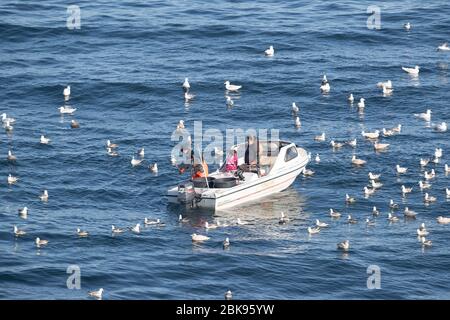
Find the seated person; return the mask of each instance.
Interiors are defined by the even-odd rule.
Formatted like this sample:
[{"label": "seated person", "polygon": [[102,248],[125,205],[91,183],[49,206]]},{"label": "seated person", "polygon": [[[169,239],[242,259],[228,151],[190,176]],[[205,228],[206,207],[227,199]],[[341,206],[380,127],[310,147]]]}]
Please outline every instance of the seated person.
[{"label": "seated person", "polygon": [[193,170],[192,177],[193,179],[203,177],[207,177],[209,172],[208,171],[208,166],[202,154],[202,162],[200,163],[193,162]]},{"label": "seated person", "polygon": [[227,158],[225,166],[225,171],[227,172],[234,171],[238,169],[238,162],[237,147],[234,147],[233,150],[233,155]]}]

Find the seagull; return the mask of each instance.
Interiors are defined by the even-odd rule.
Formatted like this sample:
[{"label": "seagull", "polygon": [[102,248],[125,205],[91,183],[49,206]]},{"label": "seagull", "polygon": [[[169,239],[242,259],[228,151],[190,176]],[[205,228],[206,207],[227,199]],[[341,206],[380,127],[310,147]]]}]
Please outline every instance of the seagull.
[{"label": "seagull", "polygon": [[200,242],[205,241],[211,239],[208,237],[203,235],[199,235],[194,233],[194,234],[191,235],[192,241],[195,242]]},{"label": "seagull", "polygon": [[425,172],[424,174],[424,178],[427,180],[430,180],[434,178],[435,176],[434,170],[433,168],[429,174],[429,172]]},{"label": "seagull", "polygon": [[437,158],[441,158],[443,154],[442,148],[436,148],[435,151],[434,156]]},{"label": "seagull", "polygon": [[347,144],[354,148],[357,146],[357,140],[356,138],[352,140],[346,142]]},{"label": "seagull", "polygon": [[450,198],[450,189],[448,188],[444,189],[446,190],[446,197],[449,198]]},{"label": "seagull", "polygon": [[425,113],[415,114],[413,115],[418,118],[426,121],[429,122],[431,121],[431,117],[432,111],[429,109],[427,109]]},{"label": "seagull", "polygon": [[365,162],[367,161],[360,159],[356,158],[356,157],[354,154],[352,157],[352,164],[359,166],[361,166],[367,163]]},{"label": "seagull", "polygon": [[46,202],[48,201],[48,196],[49,198],[48,191],[46,190],[44,190],[42,194],[39,197],[41,201]]},{"label": "seagull", "polygon": [[430,159],[422,159],[421,157],[420,161],[420,165],[421,167],[425,167],[429,163]]},{"label": "seagull", "polygon": [[390,213],[388,213],[388,220],[391,222],[395,222],[399,221],[398,217],[395,216]]},{"label": "seagull", "polygon": [[396,166],[396,170],[398,174],[403,174],[407,172],[408,168],[404,167],[399,167],[401,166],[397,164]]},{"label": "seagull", "polygon": [[447,42],[444,43],[438,46],[437,50],[440,51],[450,51],[450,47],[449,47]]},{"label": "seagull", "polygon": [[145,152],[144,148],[140,148],[137,153],[141,158],[144,158],[145,154]]},{"label": "seagull", "polygon": [[18,229],[18,228],[15,224],[13,228],[14,230],[14,235],[18,237],[21,236],[26,235],[26,232],[22,230]]},{"label": "seagull", "polygon": [[347,221],[349,224],[356,224],[357,222],[357,220],[351,217],[353,216],[349,215],[348,214]]},{"label": "seagull", "polygon": [[379,212],[380,214],[379,210],[377,210],[376,206],[374,206],[372,211],[372,215],[375,216],[379,216]]},{"label": "seagull", "polygon": [[113,143],[112,144],[110,140],[107,140],[106,144],[107,148],[109,148],[114,149],[118,147],[118,144]]},{"label": "seagull", "polygon": [[415,66],[414,68],[402,67],[402,70],[406,72],[411,75],[416,76],[418,76],[419,72],[419,66]]},{"label": "seagull", "polygon": [[2,113],[1,118],[2,118],[2,122],[5,123],[9,122],[11,125],[15,123],[15,119],[14,118],[10,118],[6,116],[8,115],[6,113]]},{"label": "seagull", "polygon": [[370,189],[365,186],[364,188],[364,192],[365,196],[369,196],[375,193],[376,189],[374,188],[372,188]]},{"label": "seagull", "polygon": [[205,229],[209,230],[210,229],[217,229],[218,227],[218,225],[216,224],[209,224],[206,220],[204,224]]},{"label": "seagull", "polygon": [[76,129],[80,128],[80,124],[75,120],[71,120],[71,127],[72,129]]},{"label": "seagull", "polygon": [[417,214],[415,211],[411,210],[407,207],[405,207],[404,214],[405,217],[410,218],[414,218],[414,220]]},{"label": "seagull", "polygon": [[393,93],[393,89],[391,88],[385,87],[387,86],[382,86],[382,91],[384,96],[388,96],[392,94]]},{"label": "seagull", "polygon": [[323,132],[322,131],[321,135],[315,136],[314,139],[316,141],[325,141],[326,137],[325,133]]},{"label": "seagull", "polygon": [[274,54],[274,49],[272,45],[269,47],[269,48],[264,51],[266,56],[273,56]]},{"label": "seagull", "polygon": [[412,26],[411,26],[410,22],[408,22],[403,25],[405,30],[408,31],[410,30]]},{"label": "seagull", "polygon": [[371,172],[369,172],[368,175],[369,179],[372,180],[379,180],[381,176],[381,174],[374,174]]},{"label": "seagull", "polygon": [[405,195],[412,192],[412,188],[406,188],[403,184],[401,187],[402,194]]},{"label": "seagull", "polygon": [[118,153],[111,148],[107,148],[107,152],[109,156],[118,156]]},{"label": "seagull", "polygon": [[190,93],[187,90],[184,94],[184,98],[186,102],[187,102],[194,99],[195,97],[195,95]]},{"label": "seagull", "polygon": [[49,242],[48,240],[44,240],[39,238],[38,236],[35,240],[35,243],[38,248],[42,246],[44,246],[48,244]]},{"label": "seagull", "polygon": [[164,225],[160,220],[158,217],[156,220],[147,219],[149,218],[145,217],[144,220],[144,224],[147,225]]},{"label": "seagull", "polygon": [[232,107],[234,106],[234,102],[229,95],[228,97],[227,95],[226,100],[227,107]]},{"label": "seagull", "polygon": [[331,140],[330,144],[332,147],[337,149],[342,147],[343,145],[343,143],[337,142],[336,142],[333,140]]},{"label": "seagull", "polygon": [[101,300],[102,298],[102,297],[104,290],[103,288],[98,289],[100,290],[88,292],[88,295],[97,299]]},{"label": "seagull", "polygon": [[450,168],[447,163],[446,165],[445,163],[444,170],[446,174],[450,173]]},{"label": "seagull", "polygon": [[295,116],[299,111],[299,107],[297,106],[295,102],[293,102],[292,105],[292,112]]},{"label": "seagull", "polygon": [[438,219],[437,220],[439,224],[449,224],[450,222],[450,218],[448,217],[444,217],[440,216],[436,218]]},{"label": "seagull", "polygon": [[341,213],[337,212],[332,209],[330,209],[330,216],[333,218],[337,218],[341,217]]},{"label": "seagull", "polygon": [[313,176],[315,173],[313,170],[305,168],[303,171],[303,175],[306,176]]},{"label": "seagull", "polygon": [[307,229],[309,234],[311,235],[312,234],[316,234],[320,232],[320,227],[308,227]]},{"label": "seagull", "polygon": [[182,86],[186,93],[190,88],[190,86],[187,76],[184,81]]},{"label": "seagull", "polygon": [[64,87],[63,94],[66,101],[69,100],[71,92],[71,90],[70,85],[68,86],[65,88]]},{"label": "seagull", "polygon": [[26,216],[28,213],[28,208],[26,207],[24,207],[18,210],[20,216],[21,215],[22,215]]},{"label": "seagull", "polygon": [[321,161],[319,154],[316,154],[315,158],[315,162],[318,163]]},{"label": "seagull", "polygon": [[189,219],[187,218],[182,218],[184,217],[180,214],[178,218],[178,220],[180,223],[184,223],[189,222]]},{"label": "seagull", "polygon": [[320,222],[317,218],[316,221],[316,226],[320,228],[323,228],[328,227],[328,224],[323,222]]},{"label": "seagull", "polygon": [[16,161],[17,159],[15,155],[13,155],[11,150],[8,150],[8,156],[5,158],[9,161]]},{"label": "seagull", "polygon": [[354,97],[352,93],[351,92],[348,98],[349,103],[352,104],[353,104],[354,100]]},{"label": "seagull", "polygon": [[347,193],[346,195],[346,203],[350,203],[348,204],[355,203],[356,201],[356,199],[352,197],[350,197]]},{"label": "seagull", "polygon": [[392,89],[393,88],[392,83],[392,81],[390,80],[388,80],[384,82],[379,82],[377,83],[377,87],[381,88],[384,87],[388,89]]},{"label": "seagull", "polygon": [[375,226],[375,221],[373,221],[368,218],[366,218],[366,225],[369,226]]},{"label": "seagull", "polygon": [[111,229],[112,233],[117,234],[122,233],[126,230],[119,228],[118,228],[113,225],[112,224]]},{"label": "seagull", "polygon": [[421,242],[423,246],[427,247],[431,247],[432,245],[432,241],[430,240],[426,240],[426,238],[425,237],[421,237]]},{"label": "seagull", "polygon": [[375,151],[379,151],[386,150],[390,145],[391,144],[383,143],[374,143],[374,147]]},{"label": "seagull", "polygon": [[131,164],[133,168],[134,167],[140,165],[142,163],[143,159],[135,159],[134,155],[131,160]]},{"label": "seagull", "polygon": [[227,236],[226,238],[223,242],[223,248],[225,249],[229,248],[230,244],[229,238]]},{"label": "seagull", "polygon": [[392,130],[386,130],[386,128],[383,128],[382,131],[383,136],[385,137],[389,137],[394,135],[396,133]]},{"label": "seagull", "polygon": [[12,185],[18,182],[19,179],[17,177],[13,176],[10,174],[9,173],[7,180],[8,184],[11,185]]},{"label": "seagull", "polygon": [[228,290],[225,294],[225,300],[232,300],[232,294],[231,290]]},{"label": "seagull", "polygon": [[425,223],[421,223],[420,227],[419,228],[421,231],[426,230]]},{"label": "seagull", "polygon": [[236,85],[230,84],[229,80],[224,82],[226,90],[229,91],[237,91],[242,88],[242,85]]},{"label": "seagull", "polygon": [[40,139],[40,143],[42,144],[46,144],[46,145],[50,143],[52,141],[48,138],[47,138],[43,135],[41,135]]},{"label": "seagull", "polygon": [[420,190],[423,190],[431,188],[431,184],[427,183],[429,182],[423,181],[419,181],[419,184],[418,182]]},{"label": "seagull", "polygon": [[362,131],[361,133],[363,137],[370,139],[377,139],[379,136],[379,130],[375,130],[374,132],[368,132]]},{"label": "seagull", "polygon": [[60,113],[63,114],[72,114],[78,109],[74,108],[73,108],[69,106],[61,106],[59,109]]},{"label": "seagull", "polygon": [[80,237],[86,237],[90,234],[86,231],[83,231],[79,228],[77,228],[77,235]]},{"label": "seagull", "polygon": [[139,234],[140,232],[140,225],[138,222],[134,227],[130,228],[132,232]]},{"label": "seagull", "polygon": [[284,224],[289,221],[289,218],[285,216],[284,212],[281,212],[279,222],[279,224]]},{"label": "seagull", "polygon": [[365,108],[365,100],[364,98],[360,98],[360,100],[357,105],[358,107],[358,108],[362,109]]},{"label": "seagull", "polygon": [[295,119],[295,125],[297,128],[301,127],[301,122],[299,117],[297,116]]},{"label": "seagull", "polygon": [[397,126],[391,129],[392,131],[396,133],[400,133],[402,128],[402,126],[403,125],[399,124]]},{"label": "seagull", "polygon": [[396,210],[400,207],[399,206],[396,202],[395,204],[394,202],[391,198],[390,201],[389,205],[390,209]]},{"label": "seagull", "polygon": [[322,81],[322,83],[320,87],[321,92],[325,94],[330,92],[330,88],[331,90],[329,83],[326,81]]},{"label": "seagull", "polygon": [[378,182],[375,181],[375,180],[371,180],[370,179],[372,188],[377,189],[381,188],[383,185],[382,183]]},{"label": "seagull", "polygon": [[337,244],[337,248],[342,250],[344,251],[348,251],[350,247],[350,244],[348,240],[346,240]]},{"label": "seagull", "polygon": [[157,163],[152,164],[149,168],[151,172],[152,171],[153,173],[157,173],[158,172],[158,168]]},{"label": "seagull", "polygon": [[446,132],[448,128],[446,122],[441,122],[443,123],[438,124],[434,127],[435,131],[440,132]]},{"label": "seagull", "polygon": [[416,228],[417,234],[419,237],[424,237],[430,234],[429,233],[429,232],[425,230],[417,229]]},{"label": "seagull", "polygon": [[424,202],[429,203],[435,202],[436,201],[436,197],[432,196],[431,196],[427,193],[425,193],[424,200]]}]

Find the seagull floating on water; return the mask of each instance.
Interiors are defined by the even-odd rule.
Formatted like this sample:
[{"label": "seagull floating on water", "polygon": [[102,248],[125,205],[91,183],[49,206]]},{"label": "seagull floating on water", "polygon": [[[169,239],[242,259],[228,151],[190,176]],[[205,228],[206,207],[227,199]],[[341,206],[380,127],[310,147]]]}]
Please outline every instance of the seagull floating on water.
[{"label": "seagull floating on water", "polygon": [[381,174],[374,174],[371,172],[369,172],[368,175],[369,179],[372,180],[379,180],[381,176]]},{"label": "seagull floating on water", "polygon": [[426,240],[426,238],[425,237],[421,237],[421,242],[423,246],[427,247],[431,247],[432,245],[432,241],[430,240]]},{"label": "seagull floating on water", "polygon": [[420,162],[420,166],[423,167],[427,166],[430,161],[430,159],[422,159],[421,157]]},{"label": "seagull floating on water", "polygon": [[223,248],[225,249],[229,248],[230,245],[230,241],[228,237],[226,237],[226,238],[223,242]]},{"label": "seagull floating on water", "polygon": [[301,127],[301,122],[299,117],[297,116],[295,119],[295,125],[297,128]]},{"label": "seagull floating on water", "polygon": [[404,67],[402,67],[402,70],[406,72],[411,75],[416,76],[418,76],[420,68],[420,67],[416,65],[414,68]]},{"label": "seagull floating on water", "polygon": [[237,91],[242,88],[242,85],[236,85],[230,84],[229,80],[224,82],[226,90],[229,91]]},{"label": "seagull floating on water", "polygon": [[390,213],[388,213],[388,220],[391,222],[395,222],[399,221],[398,217],[397,217]]},{"label": "seagull floating on water", "polygon": [[64,87],[63,94],[66,101],[69,100],[71,92],[71,88],[70,85],[68,86],[65,88]]},{"label": "seagull floating on water", "polygon": [[133,228],[132,226],[131,231],[135,233],[139,234],[141,230],[140,229],[140,223],[137,223]]},{"label": "seagull floating on water", "polygon": [[401,166],[397,164],[396,167],[396,172],[399,174],[403,174],[407,172],[408,168],[404,167],[401,167]]},{"label": "seagull floating on water", "polygon": [[348,215],[347,219],[347,223],[351,224],[355,224],[357,223],[357,219],[355,219],[350,215]]},{"label": "seagull floating on water", "polygon": [[389,205],[390,209],[395,210],[399,208],[399,205],[396,203],[391,199],[390,198],[390,202]]},{"label": "seagull floating on water", "polygon": [[162,224],[159,218],[158,218],[154,220],[148,219],[150,218],[145,217],[144,220],[144,224],[147,225],[160,225]]},{"label": "seagull floating on water", "polygon": [[337,212],[330,208],[330,216],[333,218],[337,218],[341,217],[341,213]]},{"label": "seagull floating on water", "polygon": [[299,112],[299,108],[294,101],[292,104],[292,111],[295,115]]},{"label": "seagull floating on water", "polygon": [[444,42],[444,43],[438,46],[437,50],[440,51],[450,51],[450,47],[449,47],[447,42]]},{"label": "seagull floating on water", "polygon": [[118,156],[118,153],[113,149],[108,147],[107,150],[108,155],[111,156]]},{"label": "seagull floating on water", "polygon": [[106,144],[107,148],[109,148],[113,149],[118,147],[118,144],[113,143],[112,144],[110,140],[107,140]]},{"label": "seagull floating on water", "polygon": [[191,235],[191,238],[193,242],[200,242],[209,240],[210,238],[206,236],[202,235],[200,235],[195,233]]},{"label": "seagull floating on water", "polygon": [[3,113],[1,114],[2,122],[5,123],[9,122],[11,126],[12,125],[15,123],[15,119],[13,118],[8,117],[6,113]]},{"label": "seagull floating on water", "polygon": [[408,22],[403,25],[405,30],[408,31],[412,28],[412,26],[410,22]]},{"label": "seagull floating on water", "polygon": [[361,160],[363,159],[356,158],[356,155],[353,155],[352,158],[352,164],[359,166],[365,165],[366,164],[366,160]]},{"label": "seagull floating on water", "polygon": [[195,95],[190,93],[187,90],[184,94],[184,98],[186,102],[187,102],[194,99],[195,97]]},{"label": "seagull floating on water", "polygon": [[416,218],[417,213],[415,211],[411,210],[407,207],[405,207],[404,214],[405,217],[410,218]]},{"label": "seagull floating on water", "polygon": [[149,168],[151,172],[152,171],[154,173],[158,173],[158,167],[157,163],[152,164]]},{"label": "seagull floating on water", "polygon": [[8,150],[8,153],[7,160],[12,162],[17,160],[16,156],[14,155],[13,154],[11,150]]},{"label": "seagull floating on water", "polygon": [[227,107],[232,107],[234,106],[234,102],[229,95],[228,97],[227,95],[226,100]]},{"label": "seagull floating on water", "polygon": [[14,235],[18,237],[21,236],[26,235],[26,232],[23,230],[17,229],[19,228],[15,225],[13,226],[14,234]]},{"label": "seagull floating on water", "polygon": [[209,230],[210,229],[216,229],[219,227],[215,224],[209,224],[206,220],[204,224],[205,229]]},{"label": "seagull floating on water", "polygon": [[372,215],[375,216],[379,216],[380,213],[376,206],[374,206],[372,210]]},{"label": "seagull floating on water", "polygon": [[314,140],[317,141],[325,141],[326,137],[325,133],[323,132],[319,135],[314,137]]},{"label": "seagull floating on water", "polygon": [[338,149],[342,147],[343,147],[343,143],[337,142],[336,142],[333,140],[331,140],[330,144],[333,148]]},{"label": "seagull floating on water", "polygon": [[88,295],[97,299],[101,300],[102,298],[102,297],[104,290],[103,288],[98,289],[100,290],[88,292]]},{"label": "seagull floating on water", "polygon": [[274,54],[274,49],[272,45],[269,47],[269,48],[264,51],[266,56],[273,56]]},{"label": "seagull floating on water", "polygon": [[436,148],[435,151],[434,156],[437,158],[441,158],[443,156],[443,152],[442,148]]},{"label": "seagull floating on water", "polygon": [[442,122],[434,126],[435,131],[440,132],[446,132],[448,128],[448,127],[446,122]]},{"label": "seagull floating on water", "polygon": [[80,128],[80,124],[75,120],[71,120],[71,127],[72,129],[76,129]]},{"label": "seagull floating on water", "polygon": [[28,213],[28,208],[26,207],[24,207],[18,210],[20,216],[21,215],[26,216]]},{"label": "seagull floating on water", "polygon": [[48,244],[49,242],[48,240],[40,239],[38,236],[35,240],[35,243],[38,248],[42,246],[44,246]]},{"label": "seagull floating on water", "polygon": [[316,154],[315,158],[315,162],[318,163],[321,161],[319,154]]},{"label": "seagull floating on water", "polygon": [[426,121],[429,122],[431,121],[431,117],[432,111],[429,109],[427,109],[425,113],[415,114],[413,115],[418,118]]},{"label": "seagull floating on water", "polygon": [[289,222],[289,218],[285,216],[284,212],[281,212],[279,222],[279,224],[284,224],[288,222]]},{"label": "seagull floating on water", "polygon": [[375,221],[371,220],[368,218],[366,218],[366,225],[369,226],[374,226],[376,225]]},{"label": "seagull floating on water", "polygon": [[190,88],[190,86],[187,76],[184,81],[182,86],[186,93]]},{"label": "seagull floating on water", "polygon": [[427,230],[416,229],[417,235],[420,237],[424,237],[430,234],[429,233]]},{"label": "seagull floating on water", "polygon": [[425,203],[431,203],[436,201],[436,197],[432,196],[427,193],[425,193],[424,200]]},{"label": "seagull floating on water", "polygon": [[446,217],[438,216],[437,219],[438,223],[441,224],[450,224],[450,217]]},{"label": "seagull floating on water", "polygon": [[134,167],[138,166],[142,163],[143,159],[137,159],[133,156],[131,160],[131,164],[133,168]]},{"label": "seagull floating on water", "polygon": [[375,141],[374,146],[375,151],[382,151],[387,149],[390,145],[391,144],[384,143],[380,143],[376,142]]},{"label": "seagull floating on water", "polygon": [[228,290],[225,294],[225,300],[232,300],[232,294],[231,290]]},{"label": "seagull floating on water", "polygon": [[324,75],[323,78],[320,88],[321,92],[324,93],[329,93],[331,88],[330,89],[330,84],[328,82],[326,75]]},{"label": "seagull floating on water", "polygon": [[411,188],[406,188],[403,184],[401,187],[402,194],[405,195],[412,192],[413,188],[409,187]]},{"label": "seagull floating on water", "polygon": [[337,244],[337,248],[342,250],[344,251],[348,251],[350,247],[350,244],[348,240],[346,240]]},{"label": "seagull floating on water", "polygon": [[381,188],[384,185],[380,182],[378,182],[374,180],[370,180],[370,181],[372,188],[377,189]]},{"label": "seagull floating on water", "polygon": [[345,198],[346,203],[350,203],[348,204],[355,203],[356,201],[356,199],[352,197],[351,197],[347,194],[346,193]]},{"label": "seagull floating on water", "polygon": [[358,107],[358,108],[362,109],[365,108],[365,100],[364,98],[360,98],[360,100],[357,105]]},{"label": "seagull floating on water", "polygon": [[11,185],[15,184],[17,183],[19,179],[17,177],[13,176],[10,174],[9,173],[7,180],[8,184]]},{"label": "seagull floating on water", "polygon": [[78,109],[74,108],[73,108],[69,106],[61,106],[59,109],[60,113],[63,114],[72,114]]},{"label": "seagull floating on water", "polygon": [[112,224],[111,229],[112,233],[116,234],[123,233],[125,230],[121,228],[118,228],[113,225]]},{"label": "seagull floating on water", "polygon": [[352,93],[351,92],[348,98],[349,103],[352,104],[353,104],[354,100],[354,97]]},{"label": "seagull floating on water", "polygon": [[51,140],[43,135],[41,135],[40,139],[40,143],[42,144],[46,144],[46,145],[50,143],[51,141]]},{"label": "seagull floating on water", "polygon": [[321,231],[320,227],[308,227],[307,230],[310,235],[312,234],[316,234],[320,232]]},{"label": "seagull floating on water", "polygon": [[90,234],[86,231],[84,231],[79,228],[78,227],[76,231],[78,236],[81,237],[86,237]]},{"label": "seagull floating on water", "polygon": [[450,173],[450,168],[447,163],[446,165],[445,163],[444,170],[446,174]]},{"label": "seagull floating on water", "polygon": [[363,131],[362,130],[361,135],[364,137],[368,139],[375,139],[379,138],[379,132],[380,134],[379,130],[375,130],[374,132],[367,132]]},{"label": "seagull floating on water", "polygon": [[364,194],[365,196],[369,196],[375,193],[376,189],[374,188],[369,189],[366,185],[364,188]]},{"label": "seagull floating on water", "polygon": [[423,181],[419,181],[419,184],[418,182],[420,190],[423,190],[431,188],[431,184],[427,183],[429,182]]},{"label": "seagull floating on water", "polygon": [[316,221],[316,226],[320,228],[324,228],[328,227],[328,224],[324,222],[320,222],[317,218]]}]

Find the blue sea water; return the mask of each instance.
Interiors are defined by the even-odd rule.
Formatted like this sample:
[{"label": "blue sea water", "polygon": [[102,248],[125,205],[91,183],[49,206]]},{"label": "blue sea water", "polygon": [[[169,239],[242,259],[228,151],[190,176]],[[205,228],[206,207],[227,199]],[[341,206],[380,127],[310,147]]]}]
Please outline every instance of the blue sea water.
[{"label": "blue sea water", "polygon": [[[87,291],[104,287],[104,299],[221,299],[229,288],[237,299],[450,299],[450,227],[436,224],[436,216],[450,214],[444,188],[450,186],[450,178],[443,173],[444,163],[449,163],[449,133],[437,133],[412,115],[432,108],[433,122],[450,121],[449,53],[435,51],[438,45],[450,39],[450,4],[446,1],[250,1],[144,1],[75,1],[81,9],[81,29],[67,29],[67,6],[59,1],[0,1],[0,110],[17,119],[12,135],[0,133],[0,299],[87,299]],[[280,128],[280,138],[293,141],[321,159],[320,164],[310,163],[316,174],[310,178],[299,177],[288,190],[247,206],[216,214],[189,212],[168,204],[164,192],[182,178],[170,164],[171,134],[180,118],[191,128],[194,120],[203,120],[203,128]],[[417,185],[422,173],[418,158],[431,156],[437,146],[445,150],[441,163],[428,166],[438,173],[429,192],[439,200],[426,207]],[[381,140],[390,144],[388,152],[374,153],[371,143],[363,140],[359,132],[391,127],[402,123],[403,134]],[[366,167],[354,168],[350,161],[353,151],[348,147],[334,152],[327,143],[314,142],[313,137],[323,131],[338,142],[358,137],[357,156],[368,161]],[[233,221],[237,217],[254,223],[207,231],[212,240],[194,246],[189,238],[192,233],[206,233],[200,225],[205,221]],[[418,212],[417,220],[389,224],[386,218],[390,198]],[[110,226],[130,227],[146,217],[161,218],[166,227],[145,228],[139,236],[129,233],[111,237]],[[382,174],[383,188],[366,200],[362,192],[369,171]],[[223,80],[244,85],[233,109],[226,108]],[[74,116],[60,116],[57,109],[63,104],[62,90],[67,84],[72,86],[70,105],[78,108]],[[381,12],[381,30],[369,30],[366,25],[368,5],[379,5]],[[81,290],[69,290],[66,285],[68,265],[78,265],[81,270]],[[368,265],[381,267],[381,290],[369,290],[366,286]],[[422,221],[428,226],[433,247],[423,250],[414,231]],[[346,102],[348,93],[367,99],[363,116]],[[131,169],[130,158],[141,147],[146,147],[145,165]],[[319,218],[331,226],[311,238],[305,230]],[[289,108],[294,100],[301,108],[302,129],[296,130]],[[188,77],[196,100],[185,106],[181,84]],[[375,204],[381,211],[375,227],[367,228],[363,222]],[[384,98],[375,83],[392,79],[395,93]],[[120,157],[107,157],[104,146],[107,139],[119,144]],[[318,87],[325,72],[332,87],[330,95],[322,96]],[[401,70],[401,66],[421,66],[420,77],[414,80]],[[349,238],[352,248],[346,256],[336,250],[336,243]],[[49,246],[38,250],[34,245],[35,236],[50,240]],[[332,221],[327,215],[330,207],[345,214],[341,219]],[[17,239],[11,233],[14,224],[27,231],[27,235]],[[8,186],[5,179],[10,172],[20,178],[18,185]],[[349,207],[344,204],[345,192],[357,197],[357,203]],[[402,199],[400,185],[414,186],[413,193]],[[277,219],[283,210],[292,221],[280,227]],[[19,159],[14,165],[5,160],[10,147]],[[44,188],[49,190],[50,200],[44,204],[37,198]],[[89,238],[79,239],[74,231],[79,227],[90,232]],[[21,219],[16,211],[26,205],[29,209],[28,220]],[[265,57],[262,53],[270,44],[276,48],[275,57]],[[53,139],[48,147],[38,144],[41,133]],[[344,218],[347,213],[359,219],[359,224],[347,225]],[[396,176],[395,164],[409,167],[407,174]],[[146,167],[158,161],[159,173],[155,176]],[[232,244],[230,250],[222,250],[222,240],[228,236]],[[178,213],[188,216],[190,223],[178,224]],[[70,119],[80,121],[81,129],[70,129]],[[402,24],[411,21],[413,29],[406,33]]]}]

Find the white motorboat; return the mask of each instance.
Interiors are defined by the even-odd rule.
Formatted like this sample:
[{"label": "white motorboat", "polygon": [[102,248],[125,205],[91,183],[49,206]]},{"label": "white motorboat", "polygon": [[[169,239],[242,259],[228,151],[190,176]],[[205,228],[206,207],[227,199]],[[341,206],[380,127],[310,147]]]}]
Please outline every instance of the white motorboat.
[{"label": "white motorboat", "polygon": [[256,165],[250,166],[245,166],[245,157],[240,155],[245,155],[246,143],[233,146],[227,155],[232,155],[234,150],[238,150],[238,164],[240,169],[244,166],[244,170],[226,171],[224,165],[217,171],[206,177],[192,179],[181,183],[169,189],[167,195],[169,202],[183,204],[195,208],[203,208],[217,210],[225,209],[264,197],[285,190],[295,181],[296,177],[304,171],[309,160],[307,152],[293,143],[285,141],[267,141],[259,140],[262,149]]}]

